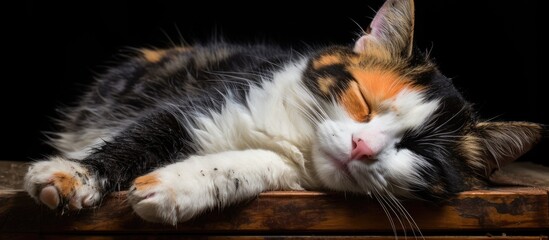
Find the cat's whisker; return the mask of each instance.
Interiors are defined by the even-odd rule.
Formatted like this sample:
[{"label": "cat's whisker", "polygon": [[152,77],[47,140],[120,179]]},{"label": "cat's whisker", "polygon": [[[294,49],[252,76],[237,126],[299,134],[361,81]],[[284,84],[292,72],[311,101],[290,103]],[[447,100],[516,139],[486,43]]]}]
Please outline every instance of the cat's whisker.
[{"label": "cat's whisker", "polygon": [[399,216],[403,216],[405,221],[406,220],[411,229],[415,237],[415,234],[414,229],[410,223],[409,219],[403,214],[402,209],[399,208],[393,201],[390,197],[390,192],[383,190],[384,198],[386,202],[387,205],[392,209],[393,213],[398,219],[401,225],[402,231],[404,235],[404,238],[407,239],[407,231],[404,223]]},{"label": "cat's whisker", "polygon": [[357,36],[355,37],[359,38],[365,34],[366,34],[366,32],[364,28],[363,28],[361,24],[358,23],[358,22],[351,18],[349,18],[358,28],[361,31],[356,33]]},{"label": "cat's whisker", "polygon": [[392,217],[390,213],[386,207],[384,202],[381,200],[381,196],[377,192],[373,192],[372,194],[376,200],[380,205],[385,214],[386,215],[389,222],[393,231],[393,232],[395,239],[398,239],[398,235],[395,224]]},{"label": "cat's whisker", "polygon": [[218,73],[230,75],[230,74],[239,75],[251,75],[260,78],[268,78],[268,75],[265,73],[257,71],[238,72],[232,71],[224,71],[216,70],[213,74]]},{"label": "cat's whisker", "polygon": [[430,146],[440,150],[446,154],[446,155],[450,155],[450,152],[445,148],[444,147],[434,143],[424,142],[419,142],[418,145],[421,145]]},{"label": "cat's whisker", "polygon": [[312,112],[319,113],[319,115],[323,121],[327,120],[328,118],[328,114],[327,114],[322,106],[316,96],[313,95],[310,91],[306,90],[303,86],[299,86],[298,91],[300,92],[295,92],[296,96],[301,96],[301,99],[305,102],[311,104],[306,104],[306,105]]},{"label": "cat's whisker", "polygon": [[[287,103],[291,104],[293,106],[297,109],[304,115],[312,122],[317,125],[322,121],[326,121],[326,115],[323,109],[313,96],[310,96],[309,92],[301,89],[300,93],[306,93],[307,96],[302,96],[304,95],[294,92],[295,96],[301,96],[300,99],[305,103],[299,104],[294,99],[287,96],[284,97]],[[307,103],[314,103],[312,104],[305,104]]]},{"label": "cat's whisker", "polygon": [[[239,76],[238,76],[234,74],[223,73],[222,71],[215,71],[202,70],[202,72],[218,76],[225,77],[233,78],[235,79],[242,80],[248,83],[255,82],[250,79]],[[232,81],[229,79],[225,79],[215,79],[222,82],[228,82]]]},{"label": "cat's whisker", "polygon": [[206,79],[203,81],[214,82],[218,82],[222,84],[222,86],[224,86],[226,90],[239,90],[234,87],[236,86],[245,87],[240,89],[241,90],[245,90],[251,86],[252,85],[251,82],[245,81],[244,79],[240,79],[244,81],[238,81],[225,78],[226,79],[219,80],[221,79]]},{"label": "cat's whisker", "polygon": [[459,110],[454,114],[453,115],[453,116],[448,119],[443,123],[436,127],[433,131],[433,132],[437,132],[440,128],[445,127],[445,125],[452,121],[452,120],[460,114],[462,113],[462,111],[466,110],[466,106],[465,105],[461,107],[460,110]]},{"label": "cat's whisker", "polygon": [[261,61],[267,62],[268,63],[278,68],[284,68],[284,66],[280,64],[272,62],[272,61],[266,58],[255,55],[251,55],[251,57],[253,57]]},{"label": "cat's whisker", "polygon": [[177,23],[174,23],[174,27],[176,31],[179,38],[179,43],[178,47],[184,46],[183,47],[192,45],[186,40],[185,39],[178,26]]},{"label": "cat's whisker", "polygon": [[449,143],[451,144],[459,142],[459,138],[458,140],[451,140],[439,138],[423,138],[419,140],[416,141],[419,142],[440,142]]},{"label": "cat's whisker", "polygon": [[292,106],[293,104],[295,108],[298,109],[300,114],[302,115],[312,123],[315,125],[318,125],[319,121],[320,122],[316,116],[312,114],[308,111],[302,107],[294,103],[290,103]]},{"label": "cat's whisker", "polygon": [[[309,105],[304,104],[300,104],[295,102],[294,99],[287,96],[285,96],[284,99],[285,102],[294,108],[297,109],[299,114],[300,114],[310,121],[310,122],[315,124],[316,126],[319,122],[319,121],[316,115],[314,115],[314,111],[311,110]],[[310,109],[305,109],[304,106],[308,108]]]},{"label": "cat's whisker", "polygon": [[171,36],[170,38],[170,35],[165,31],[167,30],[161,29],[160,28],[161,33],[165,36],[172,46],[173,47],[178,47],[178,46],[173,40]]},{"label": "cat's whisker", "polygon": [[386,193],[388,197],[392,202],[396,208],[398,208],[408,222],[414,236],[417,240],[416,230],[422,239],[424,239],[424,236],[421,231],[419,227],[413,218],[407,210],[397,198],[392,193],[387,191]]},{"label": "cat's whisker", "polygon": [[308,120],[312,123],[316,125],[318,125],[319,121],[315,116],[310,113],[310,111],[308,111],[301,106],[291,101],[287,101],[288,103],[298,110],[299,110],[298,112]]},{"label": "cat's whisker", "polygon": [[[424,128],[424,131],[431,134],[426,135],[424,134],[424,138],[430,137],[434,137],[453,138],[457,138],[462,136],[456,135],[456,133],[458,133],[460,128],[449,131],[441,132],[430,131],[429,128]],[[432,122],[431,125],[435,123],[433,122]]]}]

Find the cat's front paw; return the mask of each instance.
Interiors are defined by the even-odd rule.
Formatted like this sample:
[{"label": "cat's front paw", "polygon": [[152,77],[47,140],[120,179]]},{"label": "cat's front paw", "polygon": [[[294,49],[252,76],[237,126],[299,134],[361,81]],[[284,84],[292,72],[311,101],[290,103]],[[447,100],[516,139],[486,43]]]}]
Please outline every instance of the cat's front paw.
[{"label": "cat's front paw", "polygon": [[174,225],[178,222],[184,222],[198,215],[205,210],[215,204],[211,194],[207,189],[211,187],[206,184],[207,181],[197,181],[196,177],[185,175],[164,169],[160,169],[149,174],[136,178],[128,193],[128,199],[134,210],[140,217],[148,221],[167,223]]},{"label": "cat's front paw", "polygon": [[25,190],[38,202],[44,204],[52,209],[80,209],[84,207],[89,207],[93,206],[99,202],[101,195],[97,185],[97,181],[90,175],[89,171],[76,162],[63,159],[59,157],[55,157],[48,161],[42,161],[32,164],[25,177],[24,186]]}]

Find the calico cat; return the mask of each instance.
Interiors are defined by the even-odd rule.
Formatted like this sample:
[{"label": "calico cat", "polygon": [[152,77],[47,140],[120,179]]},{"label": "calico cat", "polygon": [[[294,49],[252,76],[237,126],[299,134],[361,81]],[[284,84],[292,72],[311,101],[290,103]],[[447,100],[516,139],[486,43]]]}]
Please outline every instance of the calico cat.
[{"label": "calico cat", "polygon": [[540,139],[542,128],[539,124],[524,122],[490,122],[478,120],[471,106],[426,55],[413,46],[414,6],[412,0],[388,0],[381,8],[367,29],[353,46],[331,46],[300,53],[272,46],[260,45],[234,45],[223,43],[189,46],[158,50],[145,49],[100,77],[75,107],[67,110],[65,118],[60,121],[63,128],[51,141],[61,154],[32,164],[25,178],[25,189],[34,199],[52,209],[79,209],[97,206],[105,195],[114,191],[129,189],[128,198],[135,212],[145,220],[174,224],[188,220],[208,210],[220,208],[252,198],[267,190],[327,190],[369,195],[379,199],[416,198],[433,201],[447,198],[461,191],[486,187],[488,175],[502,165],[514,160],[527,151]]}]

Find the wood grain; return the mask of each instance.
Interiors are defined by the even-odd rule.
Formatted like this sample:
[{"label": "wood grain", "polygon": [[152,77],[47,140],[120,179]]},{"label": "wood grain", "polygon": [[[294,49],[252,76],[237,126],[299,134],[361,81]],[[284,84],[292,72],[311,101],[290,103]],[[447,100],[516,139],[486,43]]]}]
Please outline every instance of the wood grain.
[{"label": "wood grain", "polygon": [[[379,204],[366,197],[347,197],[337,194],[310,192],[268,192],[247,203],[228,208],[222,211],[216,210],[189,222],[173,226],[143,222],[126,203],[125,192],[120,192],[107,197],[99,208],[61,214],[38,205],[23,191],[2,190],[0,194],[0,232],[7,233],[129,233],[202,233],[206,232],[219,234],[228,233],[303,232],[381,232],[392,233],[391,224]],[[504,188],[481,191],[465,192],[443,204],[435,205],[424,202],[405,202],[404,206],[423,232],[466,230],[526,230],[549,229],[549,199],[546,191],[530,188]],[[412,230],[406,221],[401,226],[393,215],[397,229]]]},{"label": "wood grain", "polygon": [[[395,239],[390,222],[383,209],[378,203],[367,197],[349,196],[333,193],[309,192],[267,192],[248,202],[222,210],[215,210],[189,222],[173,226],[145,222],[135,215],[127,204],[125,192],[115,193],[107,197],[99,208],[61,214],[38,205],[24,192],[20,190],[21,181],[28,165],[24,163],[0,161],[0,239],[88,239],[92,240],[123,239],[295,239],[387,239]],[[504,187],[487,190],[463,192],[454,198],[440,204],[412,201],[403,202],[403,206],[418,225],[426,239],[471,239],[547,239],[549,225],[548,168],[514,165],[520,169],[509,169],[510,173],[502,171],[494,182],[505,185],[520,184],[535,187]],[[400,240],[414,237],[412,227],[403,215],[397,216],[389,210]],[[493,233],[498,236],[491,236],[486,233]],[[510,233],[518,236],[506,236]],[[519,170],[527,167],[526,171]]]},{"label": "wood grain", "polygon": [[22,189],[24,176],[25,175],[30,164],[26,162],[4,161],[0,161],[0,190],[15,189]]},{"label": "wood grain", "polygon": [[[395,240],[395,236],[329,236],[331,235],[323,236],[290,236],[286,235],[272,236],[192,236],[170,235],[156,235],[150,236],[138,235],[140,236],[132,235],[102,236],[81,236],[59,235],[53,235],[40,239],[49,240],[127,240],[140,240],[144,239],[149,240],[156,239],[165,240],[163,239],[170,240],[174,239],[183,240],[209,239],[216,240],[226,239],[231,240],[235,239],[242,240],[271,240],[285,239],[308,240],[322,240],[326,239],[349,240],[371,239],[372,240]],[[548,240],[547,236],[425,236],[424,240],[459,240],[463,239],[468,240]]]}]

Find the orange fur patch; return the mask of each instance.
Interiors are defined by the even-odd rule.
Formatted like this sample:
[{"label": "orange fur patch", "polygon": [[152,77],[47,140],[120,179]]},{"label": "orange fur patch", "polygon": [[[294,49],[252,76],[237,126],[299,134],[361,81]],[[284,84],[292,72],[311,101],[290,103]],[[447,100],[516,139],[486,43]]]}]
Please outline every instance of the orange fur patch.
[{"label": "orange fur patch", "polygon": [[54,173],[52,178],[52,182],[57,189],[59,190],[61,195],[64,197],[66,197],[74,191],[76,187],[77,187],[82,184],[75,177],[68,173],[64,172],[58,172]]},{"label": "orange fur patch", "polygon": [[341,56],[339,55],[326,55],[322,56],[318,59],[314,61],[313,62],[313,68],[318,69],[319,69],[326,66],[337,64],[341,64],[344,62]]},{"label": "orange fur patch", "polygon": [[160,61],[165,57],[171,53],[180,53],[190,51],[193,49],[190,47],[175,47],[177,48],[164,49],[160,50],[142,49],[140,50],[143,55],[142,55],[145,59],[147,61],[151,63],[156,63]]},{"label": "orange fur patch", "polygon": [[337,82],[336,81],[334,78],[330,77],[321,77],[317,79],[317,81],[319,88],[323,93],[328,94],[333,85]]},{"label": "orange fur patch", "polygon": [[340,96],[340,103],[344,106],[346,110],[354,120],[361,122],[367,120],[370,113],[370,110],[368,106],[361,95],[362,95],[360,88],[356,82],[351,82],[349,86]]},{"label": "orange fur patch", "polygon": [[164,50],[154,50],[145,49],[141,50],[142,53],[144,58],[149,62],[154,63],[158,62],[166,55],[166,51]]},{"label": "orange fur patch", "polygon": [[134,185],[137,190],[145,190],[151,188],[160,183],[160,181],[156,175],[154,174],[150,174],[146,175],[136,178],[133,185]]},{"label": "orange fur patch", "polygon": [[[358,68],[349,67],[348,70],[353,76],[357,82],[351,83],[346,91],[343,92],[340,97],[340,102],[351,116],[354,120],[361,121],[370,118],[381,110],[381,104],[382,102],[393,98],[404,89],[415,91],[420,91],[421,87],[412,85],[410,81],[390,71],[376,70],[366,70]],[[362,99],[362,95],[366,100],[366,104]]]},{"label": "orange fur patch", "polygon": [[353,68],[348,70],[358,82],[361,90],[369,103],[373,106],[378,106],[382,102],[393,98],[404,89],[416,91],[420,91],[421,87],[411,85],[411,81],[390,71],[377,70],[369,71],[366,70]]}]

